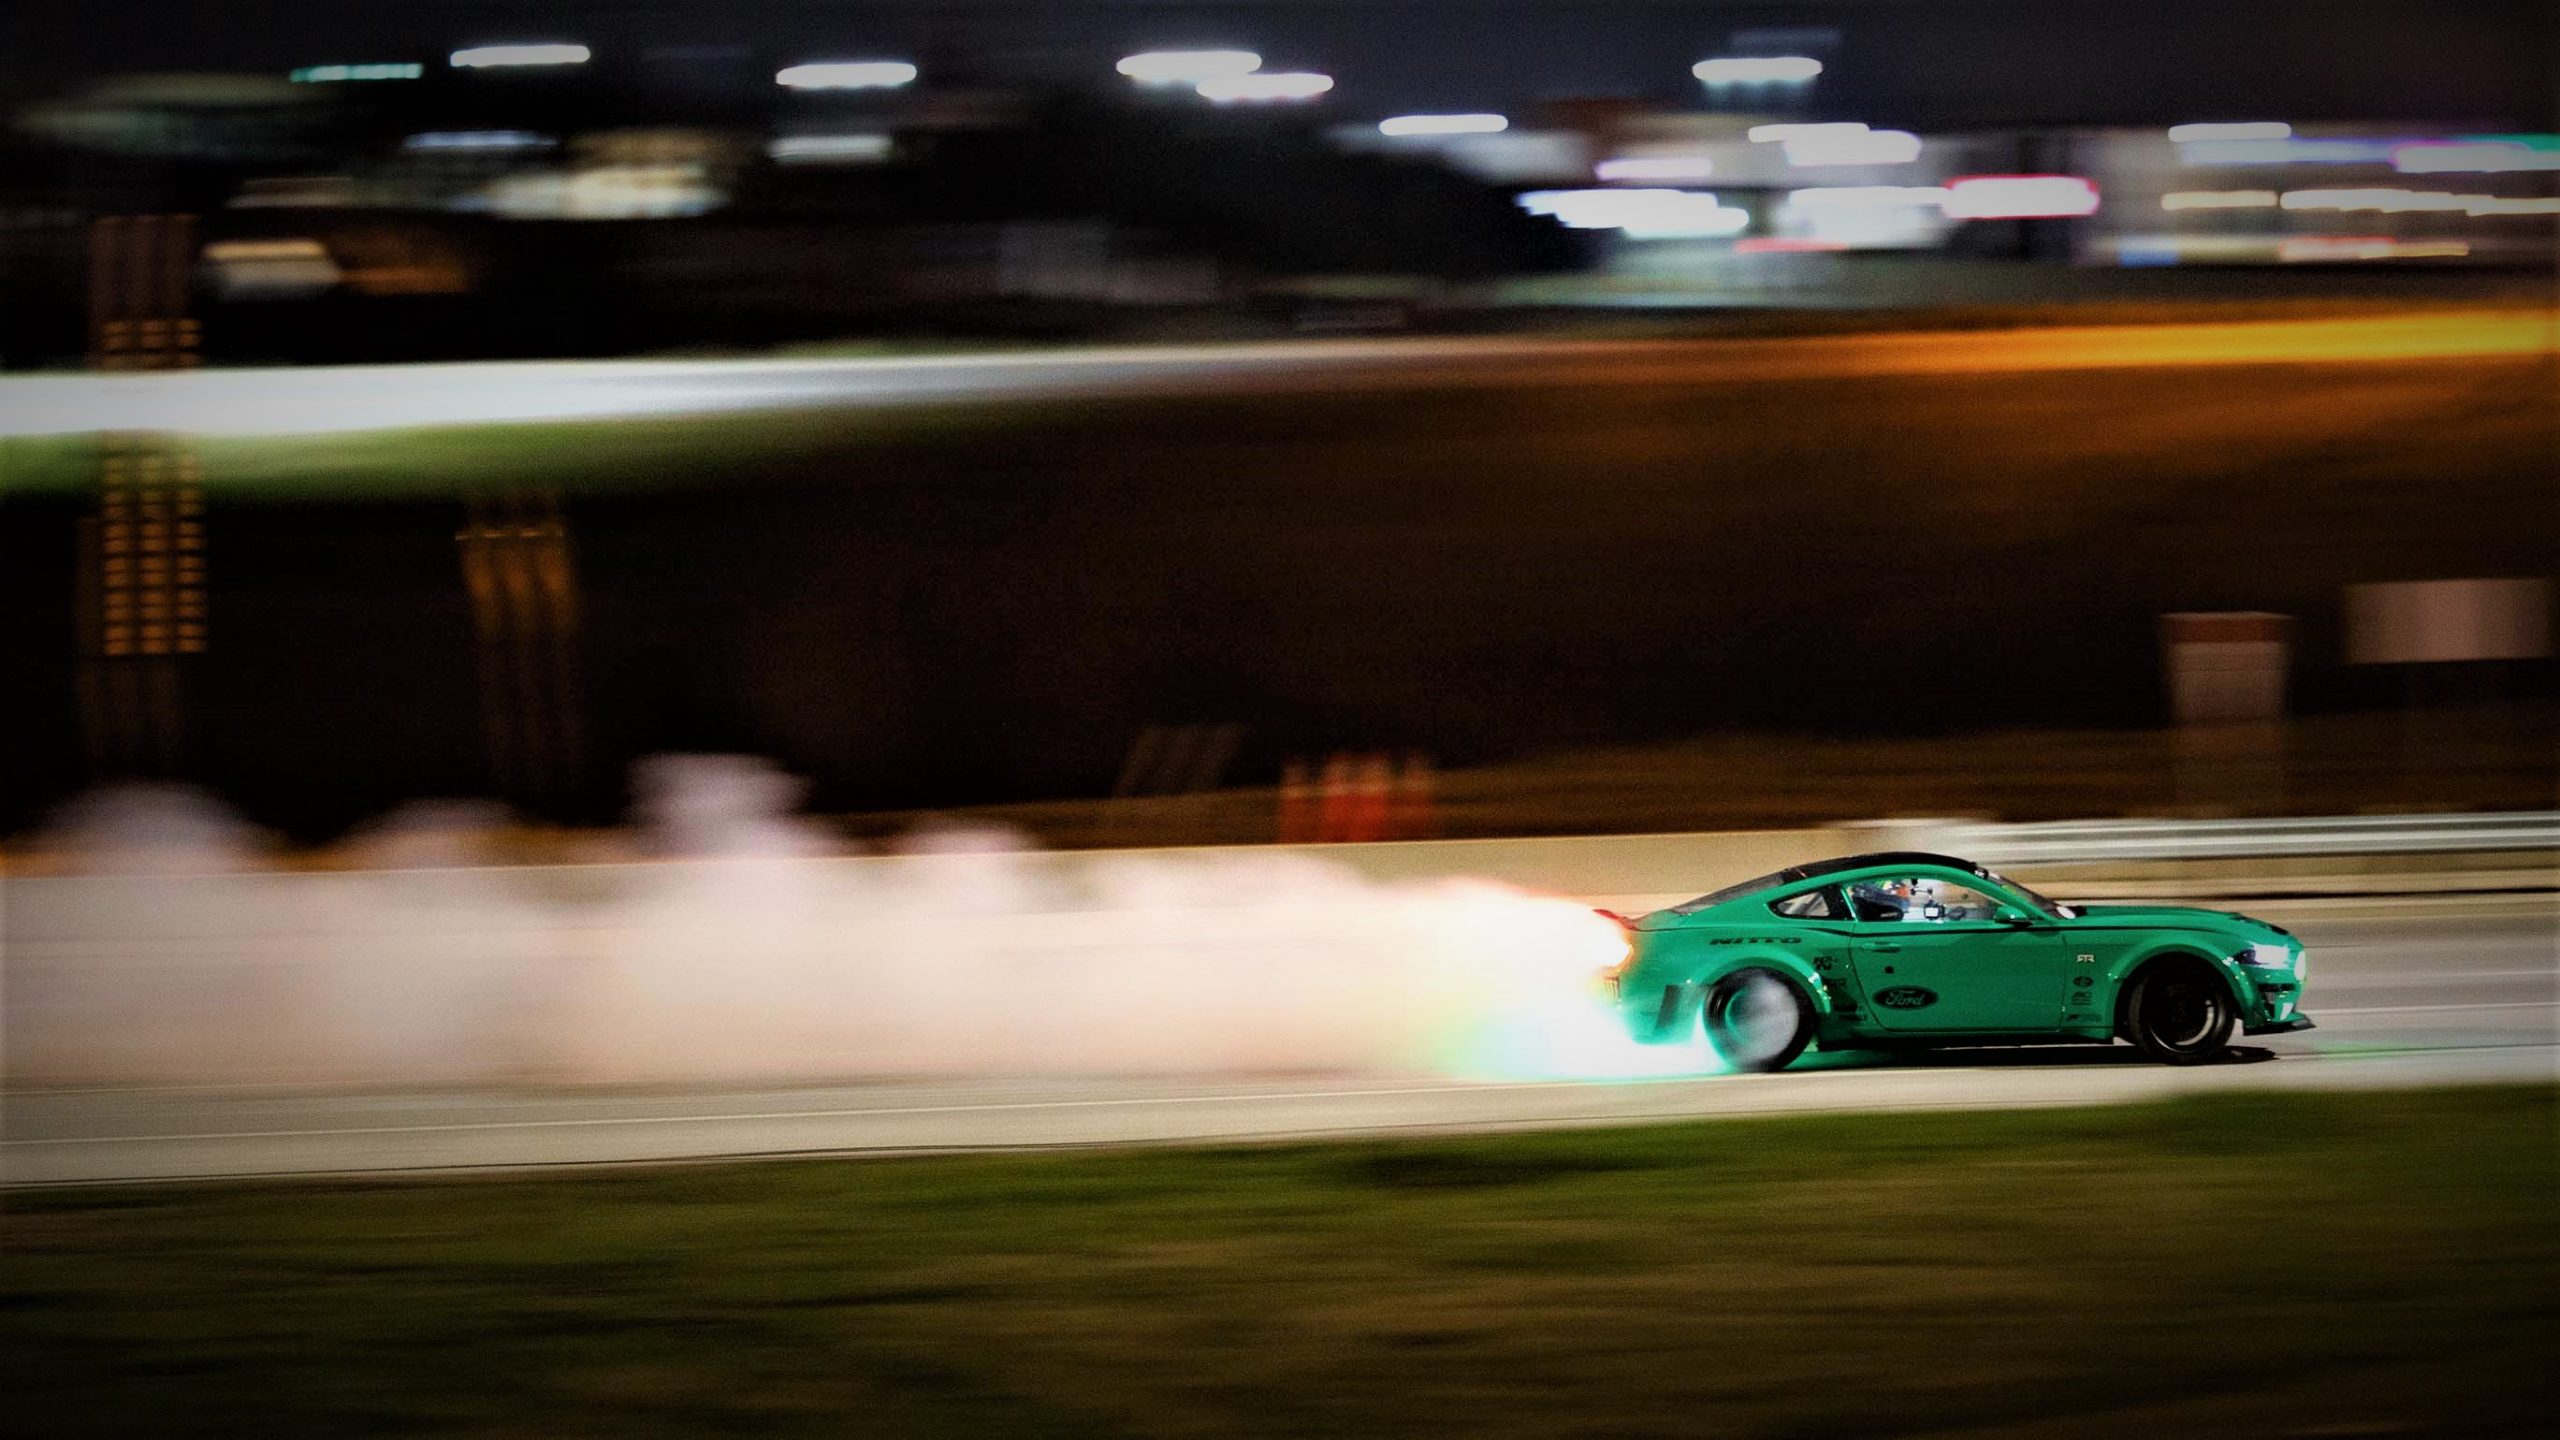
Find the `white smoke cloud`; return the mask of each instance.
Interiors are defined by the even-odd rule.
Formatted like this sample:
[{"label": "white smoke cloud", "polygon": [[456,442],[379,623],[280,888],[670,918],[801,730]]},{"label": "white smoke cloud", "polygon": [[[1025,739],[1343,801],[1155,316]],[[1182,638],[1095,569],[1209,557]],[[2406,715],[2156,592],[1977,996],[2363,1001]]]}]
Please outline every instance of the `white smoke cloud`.
[{"label": "white smoke cloud", "polygon": [[282,872],[210,864],[165,833],[83,873],[9,881],[6,1065],[14,1083],[336,1085],[734,1083],[900,1076],[1372,1072],[1624,1074],[1707,1068],[1702,1054],[1634,1047],[1591,997],[1591,978],[1624,954],[1618,929],[1580,904],[1471,881],[1381,884],[1301,853],[1228,850],[1063,854],[1023,850],[1002,833],[938,833],[889,856],[812,857],[818,831],[770,812],[797,792],[765,771],[726,765],[660,768],[640,846],[692,858],[621,864]]}]

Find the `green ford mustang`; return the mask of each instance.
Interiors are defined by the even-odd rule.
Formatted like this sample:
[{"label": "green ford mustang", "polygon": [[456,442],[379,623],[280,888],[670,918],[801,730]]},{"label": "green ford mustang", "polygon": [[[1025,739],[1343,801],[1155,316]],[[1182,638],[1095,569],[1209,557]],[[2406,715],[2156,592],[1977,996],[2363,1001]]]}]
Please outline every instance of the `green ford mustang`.
[{"label": "green ford mustang", "polygon": [[1629,954],[1603,981],[1638,1040],[1670,1044],[1703,1034],[1722,1059],[1741,1070],[1780,1070],[1813,1044],[1829,1049],[1870,1050],[1955,1045],[2130,1041],[2165,1063],[2198,1063],[2222,1053],[2234,1031],[2258,1036],[2312,1028],[2298,1010],[2305,971],[2303,945],[2281,928],[2234,913],[2176,907],[2063,905],[1964,859],[1897,851],[1799,865],[1638,917],[1612,916],[1628,930]]}]

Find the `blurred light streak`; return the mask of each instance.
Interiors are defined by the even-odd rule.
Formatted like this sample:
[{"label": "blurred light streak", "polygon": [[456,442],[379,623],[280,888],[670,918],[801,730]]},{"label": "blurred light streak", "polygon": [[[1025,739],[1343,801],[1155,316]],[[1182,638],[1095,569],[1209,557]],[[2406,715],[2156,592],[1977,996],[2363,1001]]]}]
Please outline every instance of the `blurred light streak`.
[{"label": "blurred light streak", "polygon": [[2461,173],[2498,173],[2560,171],[2560,149],[2541,148],[2521,140],[2501,139],[2455,142],[2423,142],[2399,145],[2389,155],[2394,169],[2404,174]]},{"label": "blurred light streak", "polygon": [[2493,197],[2390,188],[2352,188],[2348,189],[2309,189],[2284,192],[2281,198],[2282,209],[2297,211],[2364,211],[2390,213],[2468,211]]},{"label": "blurred light streak", "polygon": [[2296,138],[2256,141],[2237,140],[2192,142],[2179,147],[2180,163],[2193,166],[2223,166],[2269,164],[2367,164],[2387,162],[2408,142],[2395,140]]},{"label": "blurred light streak", "polygon": [[218,241],[205,245],[201,255],[217,293],[226,299],[251,299],[307,296],[337,285],[344,275],[320,241],[305,237],[292,238]]},{"label": "blurred light streak", "polygon": [[1949,222],[1943,213],[1946,190],[1932,186],[1843,186],[1800,189],[1789,193],[1780,221],[1782,228],[1811,232],[1799,237],[1815,244],[1846,249],[1914,249],[1942,243]]},{"label": "blurred light streak", "polygon": [[1259,70],[1262,60],[1256,52],[1229,49],[1142,52],[1122,58],[1115,67],[1120,74],[1143,84],[1195,86],[1208,80],[1245,75]]},{"label": "blurred light streak", "polygon": [[1547,216],[1572,229],[1615,230],[1637,239],[1714,238],[1735,235],[1750,224],[1749,211],[1723,205],[1713,193],[1663,189],[1581,189],[1527,192],[1516,199],[1519,206],[1531,214]]},{"label": "blurred light streak", "polygon": [[2120,266],[2169,266],[2194,261],[2225,263],[2264,263],[2277,259],[2277,237],[2272,235],[2127,235],[2097,242],[2100,253],[2112,253]]},{"label": "blurred light streak", "polygon": [[1255,72],[1249,74],[1215,77],[1200,81],[1195,88],[1202,97],[1218,103],[1292,102],[1310,100],[1335,88],[1333,77],[1313,72]]},{"label": "blurred light streak", "polygon": [[[1207,383],[1243,386],[1361,366],[1362,383],[1390,386],[1440,372],[1428,366],[1377,368],[1379,359],[1485,362],[1487,383],[1552,383],[1558,366],[1618,352],[1605,345],[1470,337],[1053,348],[998,355],[764,360],[635,360],[216,368],[158,373],[19,373],[0,375],[0,437],[150,429],[223,436],[314,435],[411,428],[839,407],[861,409],[952,399],[1178,392]],[[2020,335],[1988,348],[1972,333],[1751,341],[1755,377],[1983,373],[2169,365],[2208,367],[2262,363],[2545,356],[2549,346],[2548,306],[2372,318],[2079,327]],[[1727,376],[1724,347],[1703,344],[1694,350],[1701,385]]]},{"label": "blurred light streak", "polygon": [[2204,141],[2250,141],[2283,140],[2292,137],[2292,128],[2288,123],[2277,121],[2255,122],[2206,122],[2183,124],[2170,127],[2167,133],[2171,141],[2181,143]]},{"label": "blurred light streak", "polygon": [[2382,236],[2360,237],[2307,236],[2284,238],[2278,245],[2278,259],[2285,262],[2361,261],[2419,258],[2460,258],[2470,255],[2470,245],[2462,241],[2401,241]]},{"label": "blurred light streak", "polygon": [[1379,122],[1378,131],[1387,136],[1431,136],[1499,133],[1507,129],[1509,122],[1505,116],[1489,113],[1456,113],[1452,114],[1417,114],[1393,117]]},{"label": "blurred light streak", "polygon": [[1777,143],[1799,139],[1840,137],[1869,133],[1869,126],[1862,122],[1779,122],[1751,126],[1746,133],[1748,140],[1755,143]]},{"label": "blurred light streak", "polygon": [[2509,215],[2543,215],[2560,214],[2560,197],[2530,197],[2514,198],[2479,196],[2470,198],[2475,202],[2469,207],[2469,213],[2474,216]]},{"label": "blurred light streak", "polygon": [[1918,159],[1922,146],[1917,136],[1907,131],[1889,130],[1846,134],[1794,137],[1783,141],[1788,164],[1803,168],[1869,165],[1893,165],[1909,163]]},{"label": "blurred light streak", "polygon": [[1678,181],[1707,179],[1715,172],[1712,158],[1702,154],[1686,155],[1624,156],[1601,161],[1595,168],[1595,178],[1602,181]]},{"label": "blurred light streak", "polygon": [[894,89],[912,83],[920,73],[914,64],[901,61],[837,61],[804,63],[787,67],[775,73],[775,83],[786,88],[812,90]]},{"label": "blurred light streak", "polygon": [[1838,208],[1868,210],[1943,206],[1949,193],[1944,186],[1839,186],[1803,188],[1789,192],[1788,203],[1810,209]]},{"label": "blurred light streak", "polygon": [[1964,176],[1949,181],[1944,207],[1947,215],[1956,219],[2072,218],[2094,214],[2101,207],[2098,187],[2087,178],[2059,175]]},{"label": "blurred light streak", "polygon": [[703,214],[724,202],[727,195],[709,183],[698,164],[671,163],[588,166],[569,173],[539,173],[506,177],[495,181],[478,196],[478,208],[517,218],[594,220],[674,217]]},{"label": "blurred light streak", "polygon": [[1738,239],[1732,249],[1737,254],[1825,253],[1845,251],[1850,248],[1847,242],[1836,239],[1775,237],[1763,236]]},{"label": "blurred light streak", "polygon": [[449,63],[456,68],[490,68],[580,65],[591,59],[591,50],[583,44],[525,44],[472,47],[451,52]]},{"label": "blurred light streak", "polygon": [[298,68],[290,72],[288,79],[296,83],[323,83],[410,80],[422,78],[424,66],[413,62],[385,62],[377,63],[316,65]]},{"label": "blurred light streak", "polygon": [[1721,57],[1702,60],[1692,67],[1692,73],[1700,81],[1710,85],[1806,83],[1821,74],[1824,67],[1818,59],[1801,56],[1776,56],[1772,57]]},{"label": "blurred light streak", "polygon": [[513,130],[477,130],[423,132],[409,136],[404,142],[404,148],[413,151],[463,151],[478,152],[524,150],[548,148],[554,144],[552,138],[525,131]]},{"label": "blurred light streak", "polygon": [[2272,190],[2243,189],[2218,191],[2181,191],[2165,193],[2161,199],[2162,208],[2169,211],[2274,208],[2280,203],[2278,193]]},{"label": "blurred light streak", "polygon": [[769,157],[782,164],[848,164],[875,163],[889,159],[894,147],[893,137],[883,134],[850,134],[846,135],[804,135],[779,137],[768,144]]}]

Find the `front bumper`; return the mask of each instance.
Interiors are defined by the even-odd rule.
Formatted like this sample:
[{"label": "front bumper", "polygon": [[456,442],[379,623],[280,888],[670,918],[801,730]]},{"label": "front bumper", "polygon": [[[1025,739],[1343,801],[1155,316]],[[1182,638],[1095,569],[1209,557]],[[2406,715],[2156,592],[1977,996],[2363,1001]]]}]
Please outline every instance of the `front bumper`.
[{"label": "front bumper", "polygon": [[2242,1034],[2249,1036],[2270,1035],[2297,1032],[2316,1028],[2314,1021],[2308,1016],[2296,1014],[2290,1018],[2243,1025]]}]

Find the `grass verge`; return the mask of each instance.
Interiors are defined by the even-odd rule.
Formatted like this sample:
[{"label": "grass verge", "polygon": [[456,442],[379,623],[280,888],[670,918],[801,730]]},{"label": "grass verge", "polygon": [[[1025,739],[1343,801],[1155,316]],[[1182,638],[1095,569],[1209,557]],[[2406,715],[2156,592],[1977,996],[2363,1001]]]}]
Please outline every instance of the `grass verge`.
[{"label": "grass verge", "polygon": [[537,1179],[62,1192],[12,1197],[0,1298],[0,1380],[22,1433],[439,1431],[460,1433],[1183,1434],[1732,1435],[2550,1433],[2549,1355],[2560,1334],[2554,1091],[2516,1088],[2352,1095],[2242,1094],[2100,1110],[1790,1119],[1393,1143],[759,1165]]}]

